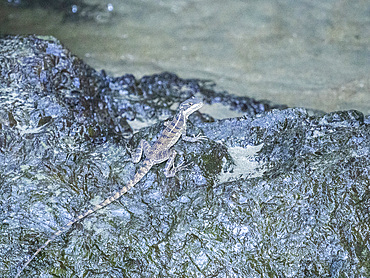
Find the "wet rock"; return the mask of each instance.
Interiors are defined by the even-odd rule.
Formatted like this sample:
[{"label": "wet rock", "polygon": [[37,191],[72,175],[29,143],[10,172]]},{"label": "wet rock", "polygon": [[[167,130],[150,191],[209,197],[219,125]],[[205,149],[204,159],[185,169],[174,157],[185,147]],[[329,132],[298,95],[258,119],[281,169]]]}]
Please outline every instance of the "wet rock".
[{"label": "wet rock", "polygon": [[[188,134],[204,134],[209,140],[197,143],[179,141],[175,147],[178,153],[177,162],[190,163],[187,170],[170,179],[165,178],[162,165],[155,166],[136,187],[111,205],[78,223],[39,254],[24,272],[24,277],[51,275],[63,277],[343,277],[368,277],[370,273],[369,225],[370,191],[369,187],[370,119],[357,111],[342,111],[330,113],[280,106],[215,91],[216,87],[211,82],[194,79],[184,80],[171,73],[164,73],[137,79],[131,75],[112,77],[95,71],[69,52],[54,37],[7,37],[0,38],[0,224],[0,277],[12,277],[25,260],[59,228],[93,204],[98,203],[123,186],[135,173],[136,166],[131,163],[127,149],[136,147],[140,139],[155,140],[163,127],[163,120],[175,114],[177,103],[195,94],[210,104],[218,102],[245,113],[243,117],[217,120],[198,112],[189,117]],[[146,128],[132,127],[132,122],[145,122]],[[133,128],[139,131],[133,135]]]}]

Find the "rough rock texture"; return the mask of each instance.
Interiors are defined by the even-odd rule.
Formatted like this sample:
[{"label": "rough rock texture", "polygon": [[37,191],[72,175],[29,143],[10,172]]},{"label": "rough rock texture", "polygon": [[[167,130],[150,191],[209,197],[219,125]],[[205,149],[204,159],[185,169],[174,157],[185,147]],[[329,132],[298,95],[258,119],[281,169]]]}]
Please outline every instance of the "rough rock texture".
[{"label": "rough rock texture", "polygon": [[[179,154],[177,161],[191,162],[188,171],[180,172],[176,178],[166,179],[160,165],[153,168],[136,187],[118,201],[76,225],[41,252],[24,272],[24,277],[177,277],[370,277],[370,161],[370,117],[355,111],[344,111],[327,114],[303,109],[286,108],[213,91],[212,84],[199,80],[184,80],[173,74],[165,73],[136,79],[131,75],[114,78],[95,71],[71,54],[55,38],[25,37],[4,37],[0,39],[0,247],[0,277],[12,277],[26,259],[57,229],[90,206],[103,200],[129,180],[136,170],[125,147],[134,148],[141,138],[153,140],[163,128],[163,120],[174,115],[179,102],[195,94],[209,103],[219,102],[246,113],[244,117],[220,120],[195,112],[189,119],[188,134],[205,134],[209,141],[198,143],[179,142],[176,146]],[[148,123],[132,137],[132,121]]]}]

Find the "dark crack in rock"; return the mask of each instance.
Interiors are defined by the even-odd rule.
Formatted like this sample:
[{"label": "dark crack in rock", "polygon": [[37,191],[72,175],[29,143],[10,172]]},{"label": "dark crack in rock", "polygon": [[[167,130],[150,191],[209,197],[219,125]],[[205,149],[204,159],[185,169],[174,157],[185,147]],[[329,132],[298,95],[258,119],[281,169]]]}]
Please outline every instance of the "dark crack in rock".
[{"label": "dark crack in rock", "polygon": [[[24,271],[23,277],[317,277],[370,277],[370,180],[370,118],[357,111],[344,111],[329,113],[273,105],[216,91],[210,82],[194,79],[184,80],[169,72],[137,79],[129,74],[119,77],[112,77],[95,71],[69,52],[55,38],[8,36],[0,39],[0,277],[13,277],[22,264],[60,227],[92,205],[98,203],[123,186],[133,175],[137,166],[131,163],[127,148],[135,148],[141,138],[154,141],[163,128],[163,121],[175,114],[178,103],[195,94],[210,104],[218,102],[246,113],[243,117],[218,120],[198,112],[189,117],[188,134],[204,134],[209,140],[193,144],[179,140],[175,147],[178,153],[176,161],[190,163],[187,171],[179,172],[176,178],[166,179],[163,173],[163,165],[156,165],[139,184],[116,202],[78,223],[43,250]],[[145,124],[133,135],[133,122]]]}]

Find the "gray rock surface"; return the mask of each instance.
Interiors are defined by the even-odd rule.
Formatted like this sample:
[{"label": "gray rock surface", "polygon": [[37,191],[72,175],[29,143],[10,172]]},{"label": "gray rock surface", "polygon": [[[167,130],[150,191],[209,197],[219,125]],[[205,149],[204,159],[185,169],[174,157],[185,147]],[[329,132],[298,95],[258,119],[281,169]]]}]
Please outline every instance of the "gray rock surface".
[{"label": "gray rock surface", "polygon": [[[12,277],[27,258],[59,228],[90,206],[103,200],[122,186],[133,176],[136,166],[131,162],[127,147],[135,148],[141,138],[153,141],[163,128],[163,120],[174,115],[179,102],[195,94],[209,104],[221,103],[246,114],[242,117],[217,120],[202,113],[194,113],[189,120],[188,134],[204,134],[209,140],[196,144],[180,141],[176,146],[178,153],[177,161],[191,162],[189,169],[170,179],[165,178],[162,165],[154,167],[136,187],[118,201],[77,224],[45,249],[25,270],[24,277],[194,277],[368,277],[370,273],[369,209],[370,205],[370,118],[357,111],[344,111],[329,113],[280,106],[217,92],[212,84],[199,80],[183,80],[170,72],[136,79],[131,75],[114,78],[95,71],[69,52],[54,37],[0,37],[0,181],[0,277]],[[132,123],[142,123],[143,128],[133,127]],[[139,131],[133,135],[133,128]]]}]

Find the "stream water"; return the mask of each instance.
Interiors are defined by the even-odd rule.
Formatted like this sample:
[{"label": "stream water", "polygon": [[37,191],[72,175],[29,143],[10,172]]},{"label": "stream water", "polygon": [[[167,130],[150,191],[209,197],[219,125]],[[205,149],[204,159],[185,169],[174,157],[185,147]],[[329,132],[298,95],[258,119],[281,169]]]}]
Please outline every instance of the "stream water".
[{"label": "stream water", "polygon": [[62,5],[46,4],[29,7],[21,7],[8,4],[27,1],[0,1],[0,34],[29,34],[54,35],[75,54],[97,69],[102,69],[115,76],[131,73],[138,77],[169,70],[184,78],[201,78],[214,80],[220,89],[238,95],[270,100],[277,103],[316,109],[327,111],[357,109],[366,114],[370,114],[370,51],[369,2],[360,0],[348,1],[331,0],[327,1],[295,0],[230,1],[216,0],[116,1],[86,1],[82,4],[77,1]]}]

